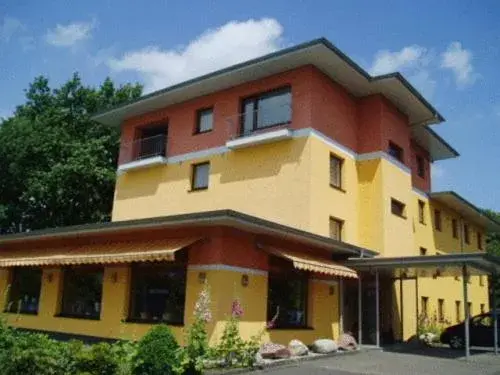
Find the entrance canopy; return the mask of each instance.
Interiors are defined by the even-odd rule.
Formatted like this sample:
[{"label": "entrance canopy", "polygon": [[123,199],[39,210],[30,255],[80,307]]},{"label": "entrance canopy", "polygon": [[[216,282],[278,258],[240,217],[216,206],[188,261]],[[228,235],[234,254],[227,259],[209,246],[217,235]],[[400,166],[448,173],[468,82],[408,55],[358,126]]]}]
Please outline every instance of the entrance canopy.
[{"label": "entrance canopy", "polygon": [[377,270],[382,273],[390,274],[394,277],[410,278],[413,277],[428,277],[451,276],[457,277],[462,276],[462,266],[467,265],[468,275],[481,275],[500,274],[500,257],[494,256],[484,253],[459,253],[453,254],[426,256],[394,257],[356,258],[350,258],[343,264],[360,271],[366,271]]},{"label": "entrance canopy", "polygon": [[143,242],[139,243],[135,242],[115,242],[51,248],[39,248],[27,250],[10,250],[0,252],[0,267],[44,266],[67,265],[98,264],[109,264],[154,261],[173,261],[175,258],[175,252],[184,248],[199,240],[199,238],[183,238],[181,239],[171,239]]}]

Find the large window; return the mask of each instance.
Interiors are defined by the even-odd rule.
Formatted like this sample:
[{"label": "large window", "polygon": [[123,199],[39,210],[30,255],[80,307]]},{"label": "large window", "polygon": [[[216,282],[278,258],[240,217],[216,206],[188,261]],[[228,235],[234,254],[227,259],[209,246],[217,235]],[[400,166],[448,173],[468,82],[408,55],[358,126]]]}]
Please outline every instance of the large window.
[{"label": "large window", "polygon": [[63,290],[61,316],[66,316],[78,318],[99,319],[101,311],[102,288],[103,282],[103,267],[81,266],[83,267],[69,267],[64,269]]},{"label": "large window", "polygon": [[175,263],[139,264],[132,265],[132,286],[129,319],[134,321],[153,322],[162,322],[172,324],[182,324],[184,320],[185,292],[186,288],[186,261],[184,259]]},{"label": "large window", "polygon": [[338,189],[342,189],[342,173],[343,159],[340,158],[332,154],[330,154],[330,185],[333,187]]},{"label": "large window", "polygon": [[268,282],[268,297],[267,318],[268,322],[274,319],[274,328],[294,328],[307,326],[308,277],[306,273],[295,270],[289,262],[275,257],[270,257],[270,268]]},{"label": "large window", "polygon": [[191,190],[200,190],[207,189],[209,185],[209,181],[210,163],[208,162],[204,162],[206,163],[194,164],[192,167],[191,186]]},{"label": "large window", "polygon": [[167,125],[158,125],[143,128],[139,130],[139,138],[136,142],[135,149],[136,156],[135,159],[144,159],[159,156],[166,156],[167,129]]},{"label": "large window", "polygon": [[11,287],[10,287],[6,311],[27,314],[37,314],[38,310],[40,293],[41,286],[42,270],[39,268],[22,267],[24,268],[16,268],[12,269]]},{"label": "large window", "polygon": [[391,200],[391,213],[395,215],[404,218],[406,218],[406,205],[403,203],[393,198]]},{"label": "large window", "polygon": [[243,114],[242,121],[242,133],[245,135],[259,129],[265,128],[277,125],[289,123],[291,120],[291,89],[287,87],[257,96],[245,99],[242,104],[242,110]]}]

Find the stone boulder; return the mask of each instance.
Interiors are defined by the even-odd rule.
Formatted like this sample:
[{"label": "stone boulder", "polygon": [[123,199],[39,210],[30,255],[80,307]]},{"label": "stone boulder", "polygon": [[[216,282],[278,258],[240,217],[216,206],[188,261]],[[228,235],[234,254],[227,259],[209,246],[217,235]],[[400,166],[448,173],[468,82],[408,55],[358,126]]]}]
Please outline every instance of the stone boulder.
[{"label": "stone boulder", "polygon": [[309,353],[309,349],[308,348],[304,343],[299,340],[291,340],[289,344],[288,345],[288,349],[290,352],[292,356],[303,356],[308,354]]},{"label": "stone boulder", "polygon": [[290,351],[283,345],[274,343],[265,343],[260,347],[259,352],[262,358],[265,359],[280,359],[289,358],[291,355]]},{"label": "stone boulder", "polygon": [[311,350],[316,353],[324,354],[331,353],[338,351],[338,347],[337,343],[333,340],[329,339],[321,339],[314,341],[311,347]]}]

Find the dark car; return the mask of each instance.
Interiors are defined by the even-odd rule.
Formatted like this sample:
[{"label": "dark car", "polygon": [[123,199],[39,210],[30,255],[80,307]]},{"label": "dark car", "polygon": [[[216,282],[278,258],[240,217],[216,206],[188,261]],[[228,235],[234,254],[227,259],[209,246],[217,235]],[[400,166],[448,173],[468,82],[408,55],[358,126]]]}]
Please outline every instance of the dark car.
[{"label": "dark car", "polygon": [[[491,313],[485,313],[470,318],[469,329],[470,345],[473,346],[492,347],[494,342],[493,327],[493,318]],[[442,343],[448,344],[452,349],[460,349],[465,347],[465,322],[446,328],[441,335],[440,339]],[[500,317],[497,315],[498,327],[499,338],[500,336]]]}]

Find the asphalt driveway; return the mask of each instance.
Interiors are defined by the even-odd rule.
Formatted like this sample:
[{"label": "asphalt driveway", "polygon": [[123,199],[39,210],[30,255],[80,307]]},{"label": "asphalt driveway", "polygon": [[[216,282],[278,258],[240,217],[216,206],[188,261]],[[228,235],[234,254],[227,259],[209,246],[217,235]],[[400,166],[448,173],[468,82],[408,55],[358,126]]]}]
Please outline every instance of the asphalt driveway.
[{"label": "asphalt driveway", "polygon": [[467,361],[450,353],[442,351],[422,351],[406,353],[391,351],[372,350],[351,355],[339,356],[309,361],[305,361],[254,372],[254,374],[265,373],[271,375],[297,375],[301,374],[314,375],[359,375],[363,374],[374,375],[402,375],[406,374],[419,375],[436,375],[440,374],[463,375],[469,374],[480,375],[500,375],[500,355],[496,356],[490,353],[476,353]]}]

